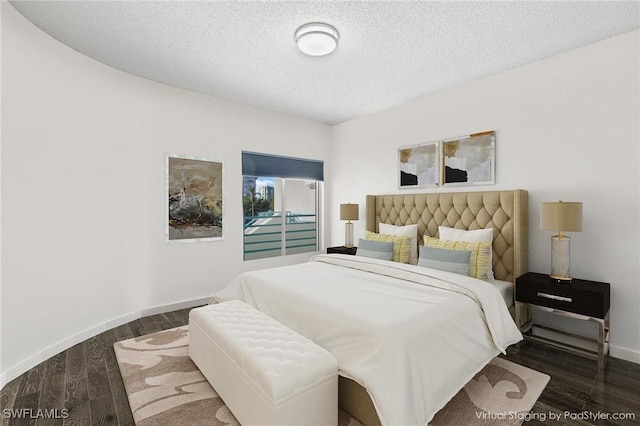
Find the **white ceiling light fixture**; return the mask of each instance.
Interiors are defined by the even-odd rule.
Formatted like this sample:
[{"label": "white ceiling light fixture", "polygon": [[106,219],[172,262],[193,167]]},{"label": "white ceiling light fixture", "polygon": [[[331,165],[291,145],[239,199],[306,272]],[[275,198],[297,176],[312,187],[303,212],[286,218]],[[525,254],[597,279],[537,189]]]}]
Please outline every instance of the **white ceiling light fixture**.
[{"label": "white ceiling light fixture", "polygon": [[333,52],[338,45],[339,35],[338,31],[332,26],[325,23],[313,22],[300,26],[295,33],[295,40],[300,50],[304,53],[311,56],[324,56]]}]

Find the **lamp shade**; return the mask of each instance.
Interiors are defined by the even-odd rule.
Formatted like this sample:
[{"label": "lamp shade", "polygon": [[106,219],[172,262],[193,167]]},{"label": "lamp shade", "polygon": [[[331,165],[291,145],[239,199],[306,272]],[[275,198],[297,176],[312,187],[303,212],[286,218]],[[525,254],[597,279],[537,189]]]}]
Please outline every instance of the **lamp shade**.
[{"label": "lamp shade", "polygon": [[540,224],[540,229],[549,231],[572,232],[577,232],[582,231],[582,202],[560,202],[547,202],[541,203]]},{"label": "lamp shade", "polygon": [[359,204],[352,204],[340,204],[340,220],[346,220],[350,221],[359,219]]}]

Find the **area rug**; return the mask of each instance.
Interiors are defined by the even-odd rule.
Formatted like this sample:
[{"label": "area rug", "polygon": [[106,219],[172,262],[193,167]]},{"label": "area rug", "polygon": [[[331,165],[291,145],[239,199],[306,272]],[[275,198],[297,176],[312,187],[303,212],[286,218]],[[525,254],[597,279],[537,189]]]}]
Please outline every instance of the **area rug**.
[{"label": "area rug", "polygon": [[[114,348],[136,426],[213,425],[239,425],[237,421],[221,399],[188,356],[188,326],[183,326],[115,343]],[[430,424],[434,426],[467,425],[498,426],[522,424],[549,380],[549,376],[500,358],[495,358],[479,373],[438,413]],[[359,422],[344,411],[340,409],[338,422],[339,426],[362,426]]]}]

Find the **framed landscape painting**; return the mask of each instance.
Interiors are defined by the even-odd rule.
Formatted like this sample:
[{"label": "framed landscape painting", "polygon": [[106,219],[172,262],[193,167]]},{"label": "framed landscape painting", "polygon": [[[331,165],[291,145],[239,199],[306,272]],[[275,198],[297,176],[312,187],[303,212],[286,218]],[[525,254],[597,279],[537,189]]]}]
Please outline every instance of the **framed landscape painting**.
[{"label": "framed landscape painting", "polygon": [[495,132],[491,131],[442,140],[442,185],[462,185],[495,184]]},{"label": "framed landscape painting", "polygon": [[439,164],[438,141],[435,141],[427,143],[409,146],[400,147],[398,150],[398,170],[399,188],[405,188],[432,187],[438,185],[439,171]]},{"label": "framed landscape painting", "polygon": [[224,234],[223,223],[223,165],[221,161],[192,157],[173,155],[166,155],[166,242],[177,242],[213,241],[222,239]]}]

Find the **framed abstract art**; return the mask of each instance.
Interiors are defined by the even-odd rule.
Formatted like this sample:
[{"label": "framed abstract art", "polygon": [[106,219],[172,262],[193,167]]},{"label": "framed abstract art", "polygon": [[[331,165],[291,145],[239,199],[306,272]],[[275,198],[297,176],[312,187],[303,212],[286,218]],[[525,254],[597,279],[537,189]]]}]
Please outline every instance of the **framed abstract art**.
[{"label": "framed abstract art", "polygon": [[167,242],[179,242],[212,241],[223,239],[224,234],[223,223],[223,165],[221,161],[188,156],[166,155],[166,227],[165,234]]},{"label": "framed abstract art", "polygon": [[464,185],[495,184],[495,132],[491,131],[442,140],[442,158],[441,185]]},{"label": "framed abstract art", "polygon": [[400,147],[398,150],[398,170],[399,188],[405,188],[433,187],[438,185],[439,175],[439,160],[438,141],[434,141],[416,145]]}]

